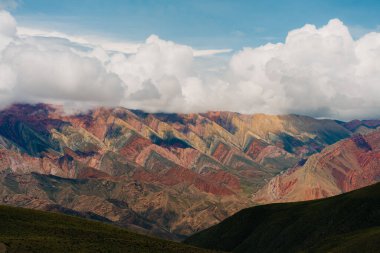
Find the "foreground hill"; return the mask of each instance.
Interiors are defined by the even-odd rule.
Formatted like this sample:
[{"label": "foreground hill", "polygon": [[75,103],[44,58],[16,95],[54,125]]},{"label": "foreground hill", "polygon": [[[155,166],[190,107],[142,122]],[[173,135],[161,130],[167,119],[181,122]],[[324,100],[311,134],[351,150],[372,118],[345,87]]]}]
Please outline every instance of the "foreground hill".
[{"label": "foreground hill", "polygon": [[127,230],[104,224],[70,216],[39,211],[19,208],[0,206],[0,250],[6,248],[6,253],[19,252],[37,252],[41,253],[68,252],[129,252],[133,253],[140,252],[154,252],[161,253],[171,252],[175,253],[179,252],[188,253],[205,253],[210,251],[201,249],[174,242],[166,241],[129,232]]},{"label": "foreground hill", "polygon": [[355,252],[377,252],[380,247],[380,183],[348,193],[326,199],[303,202],[264,205],[245,209],[230,217],[221,223],[194,235],[187,239],[186,243],[212,249],[237,252]]},{"label": "foreground hill", "polygon": [[319,120],[304,116],[290,115],[279,116],[258,114],[248,115],[226,112],[212,112],[200,114],[153,114],[122,108],[99,108],[83,113],[66,115],[61,108],[42,104],[32,105],[19,104],[0,111],[0,203],[9,205],[62,212],[104,221],[167,238],[179,239],[217,223],[236,212],[254,204],[251,196],[269,180],[283,171],[294,166],[304,159],[341,139],[349,137],[353,132],[344,123],[331,120]]}]

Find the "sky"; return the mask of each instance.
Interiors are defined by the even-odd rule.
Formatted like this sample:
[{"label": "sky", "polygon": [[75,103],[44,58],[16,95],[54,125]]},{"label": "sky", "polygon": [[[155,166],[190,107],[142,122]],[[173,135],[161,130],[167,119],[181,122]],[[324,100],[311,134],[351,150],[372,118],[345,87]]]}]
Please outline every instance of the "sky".
[{"label": "sky", "polygon": [[230,48],[235,50],[249,46],[258,46],[268,42],[278,42],[283,41],[289,31],[302,26],[307,23],[323,26],[332,18],[337,18],[343,21],[358,36],[369,30],[379,29],[379,21],[380,1],[376,0],[264,0],[137,0],[115,0],[111,2],[106,0],[67,0],[63,1],[41,0],[23,0],[18,2],[18,7],[13,9],[12,13],[20,25],[53,29],[74,34],[94,34],[122,40],[143,41],[153,33],[162,38],[199,48]]},{"label": "sky", "polygon": [[380,1],[328,0],[237,1],[215,0],[148,0],[144,1],[68,0],[63,1],[35,0],[0,0],[0,108],[18,102],[63,104],[68,111],[86,110],[98,106],[120,106],[152,112],[174,112],[185,113],[221,110],[244,113],[301,114],[321,118],[332,118],[346,120],[376,118],[380,116]]}]

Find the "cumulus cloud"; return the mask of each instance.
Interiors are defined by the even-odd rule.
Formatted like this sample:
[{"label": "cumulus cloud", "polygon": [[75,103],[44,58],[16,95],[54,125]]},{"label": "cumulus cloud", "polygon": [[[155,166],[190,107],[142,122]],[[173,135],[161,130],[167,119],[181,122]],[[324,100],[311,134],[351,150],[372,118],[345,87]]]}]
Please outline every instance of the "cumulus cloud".
[{"label": "cumulus cloud", "polygon": [[62,32],[52,31],[27,27],[21,27],[23,26],[17,28],[19,36],[23,38],[31,37],[60,39],[69,43],[79,45],[90,48],[98,48],[100,47],[105,50],[118,52],[122,52],[128,54],[136,53],[141,43],[131,42],[112,41],[104,38],[100,38],[95,36],[86,36],[70,35]]},{"label": "cumulus cloud", "polygon": [[[347,27],[339,20],[335,19],[319,29],[312,25],[306,25],[302,28],[290,31],[284,43],[269,44],[256,48],[246,48],[234,55],[231,60],[230,65],[237,89],[243,90],[251,94],[251,100],[262,100],[261,110],[276,113],[297,113],[320,117],[333,117],[345,119],[355,117],[379,117],[380,99],[380,74],[378,61],[380,54],[379,33],[370,33],[354,41]],[[252,104],[256,109],[257,105]]]},{"label": "cumulus cloud", "polygon": [[[82,45],[86,45],[93,48],[96,47],[100,47],[106,50],[116,52],[121,52],[129,54],[133,54],[137,52],[142,43],[134,42],[130,42],[109,40],[95,36],[77,36],[71,35],[64,33],[55,31],[51,31],[27,27],[18,27],[18,32],[20,36],[25,37],[35,36],[49,38],[58,38],[65,39],[73,43],[77,43]],[[232,49],[209,49],[199,50],[191,48],[194,56],[197,57],[211,56],[219,54],[231,53]]]},{"label": "cumulus cloud", "polygon": [[107,73],[102,65],[97,61],[91,58],[81,57],[67,49],[60,50],[45,48],[40,48],[36,46],[23,44],[21,45],[11,44],[3,53],[2,60],[3,64],[9,67],[15,74],[16,78],[12,86],[13,93],[15,100],[27,98],[32,100],[41,101],[57,100],[58,101],[75,101],[107,103],[116,104],[123,97],[123,86],[120,78],[116,75],[111,73]]},{"label": "cumulus cloud", "polygon": [[[326,117],[344,119],[380,117],[380,33],[370,32],[354,40],[348,29],[340,20],[334,19],[320,29],[313,25],[307,25],[289,32],[284,42],[275,44],[270,43],[254,48],[248,47],[234,53],[229,50],[197,50],[191,47],[162,39],[155,35],[148,37],[145,42],[134,43],[109,41],[93,37],[73,36],[58,32],[50,32],[17,26],[13,17],[7,11],[0,11],[0,107],[16,102],[37,102],[58,103],[78,108],[87,108],[93,106],[121,106],[153,112],[201,112],[211,110],[225,110],[245,113],[304,114],[317,117]],[[224,53],[223,57],[218,55]]]},{"label": "cumulus cloud", "polygon": [[0,9],[0,50],[4,49],[5,46],[10,43],[10,42],[14,37],[16,34],[16,22],[14,18],[7,12]]},{"label": "cumulus cloud", "polygon": [[123,97],[126,86],[116,74],[108,72],[102,64],[94,58],[81,56],[75,53],[73,49],[67,46],[61,44],[54,40],[40,41],[33,38],[19,38],[16,34],[16,23],[9,13],[2,11],[0,13],[0,39],[2,47],[0,58],[0,88],[1,100],[0,105],[5,106],[10,103],[19,102],[36,102],[59,103],[63,104],[76,102],[80,102],[82,106],[99,105],[118,105]]}]

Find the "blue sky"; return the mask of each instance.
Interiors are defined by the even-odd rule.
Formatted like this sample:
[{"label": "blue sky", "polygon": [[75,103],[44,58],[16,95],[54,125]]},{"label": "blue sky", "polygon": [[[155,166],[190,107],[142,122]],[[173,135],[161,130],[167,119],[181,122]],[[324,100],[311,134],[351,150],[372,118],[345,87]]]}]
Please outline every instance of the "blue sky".
[{"label": "blue sky", "polygon": [[198,48],[231,48],[236,50],[246,46],[256,46],[270,42],[276,42],[283,41],[288,31],[302,26],[306,23],[310,23],[320,26],[326,24],[331,18],[339,18],[350,28],[354,36],[358,36],[369,31],[379,29],[380,21],[380,1],[376,0],[270,0],[261,1],[246,0],[195,0],[191,1],[177,0],[148,0],[144,1],[132,0],[78,0],[55,1],[49,0],[20,0],[17,8],[10,10],[21,26],[35,27],[53,29],[73,34],[99,35],[111,38],[134,41],[142,41],[152,34],[156,34],[165,39],[171,40]]}]

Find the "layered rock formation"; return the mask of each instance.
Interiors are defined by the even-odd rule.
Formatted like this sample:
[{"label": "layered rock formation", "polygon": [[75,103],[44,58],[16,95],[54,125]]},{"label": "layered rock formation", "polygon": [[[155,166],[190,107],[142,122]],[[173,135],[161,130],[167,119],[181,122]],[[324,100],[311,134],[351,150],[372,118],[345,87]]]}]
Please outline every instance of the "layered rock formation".
[{"label": "layered rock formation", "polygon": [[[287,170],[301,164],[311,155],[336,142],[352,135],[354,131],[343,123],[330,120],[318,120],[308,117],[293,115],[280,116],[268,115],[244,115],[227,112],[212,112],[201,114],[151,114],[136,110],[128,110],[124,108],[100,108],[82,114],[66,115],[61,108],[42,104],[32,105],[15,105],[0,112],[0,203],[11,205],[63,212],[119,224],[164,237],[181,238],[219,222],[239,210],[262,201],[251,197],[273,177],[285,171],[288,175],[299,169]],[[306,164],[317,158],[311,157]],[[368,141],[371,148],[375,145]]]},{"label": "layered rock formation", "polygon": [[263,188],[253,195],[253,201],[259,203],[284,202],[289,202],[316,199],[323,198],[340,194],[370,185],[380,181],[380,131],[376,130],[366,135],[356,134],[349,138],[341,141],[324,149],[321,153],[316,154],[310,157],[304,165],[293,168],[280,175],[275,177]]}]

